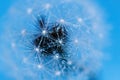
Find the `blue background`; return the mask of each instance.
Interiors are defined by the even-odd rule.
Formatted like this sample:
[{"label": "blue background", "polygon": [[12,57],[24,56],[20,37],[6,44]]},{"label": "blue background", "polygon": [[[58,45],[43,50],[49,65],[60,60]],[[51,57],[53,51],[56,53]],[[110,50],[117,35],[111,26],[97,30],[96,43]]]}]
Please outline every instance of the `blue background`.
[{"label": "blue background", "polygon": [[[112,25],[112,28],[109,33],[109,41],[110,41],[109,45],[105,48],[105,52],[108,53],[109,57],[110,55],[110,59],[106,60],[105,59],[103,64],[102,71],[102,76],[100,75],[102,77],[101,80],[120,80],[120,1],[118,0],[94,0],[100,7],[101,9],[102,7],[103,12],[104,10],[106,15],[107,13],[106,18],[107,23]],[[0,18],[5,14],[9,8],[16,0],[0,0]],[[14,80],[3,73],[5,73],[4,70],[0,70],[0,80]],[[1,26],[0,29],[0,36],[2,32],[3,31]],[[0,21],[1,22],[3,22],[5,21],[1,21],[1,18]]]}]

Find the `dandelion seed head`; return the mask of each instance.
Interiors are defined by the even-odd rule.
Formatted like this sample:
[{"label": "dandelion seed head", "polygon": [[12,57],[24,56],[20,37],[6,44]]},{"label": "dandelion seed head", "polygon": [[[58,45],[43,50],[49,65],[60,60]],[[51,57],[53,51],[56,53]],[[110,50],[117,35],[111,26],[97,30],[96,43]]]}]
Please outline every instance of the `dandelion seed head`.
[{"label": "dandelion seed head", "polygon": [[[96,10],[94,11],[93,7],[89,6],[88,7],[88,2],[84,1],[64,0],[66,1],[50,0],[52,1],[45,0],[25,1],[25,5],[21,4],[23,0],[13,6],[14,10],[15,11],[11,13],[11,9],[8,15],[9,17],[8,22],[10,33],[9,35],[8,31],[8,27],[7,26],[5,37],[6,36],[8,36],[6,40],[5,40],[8,44],[10,41],[11,45],[11,47],[16,49],[14,52],[17,55],[12,56],[16,58],[12,58],[10,55],[10,60],[12,64],[19,68],[16,72],[14,68],[10,70],[18,74],[15,75],[19,75],[18,73],[24,72],[24,74],[20,74],[22,80],[26,79],[26,77],[30,77],[31,79],[35,79],[56,80],[57,75],[59,78],[57,76],[57,79],[62,80],[67,79],[65,80],[69,80],[72,78],[76,80],[84,79],[84,77],[91,77],[88,75],[92,72],[96,74],[97,73],[97,69],[100,63],[101,59],[98,53],[101,53],[99,46],[101,43],[101,38],[105,37],[104,33],[101,28],[104,27],[99,22],[99,15]],[[9,50],[6,45],[6,51],[3,51],[8,54],[13,55],[13,52],[14,51]],[[29,64],[23,65],[22,65],[16,60],[21,60],[22,57],[22,61],[19,61],[25,63],[29,61]],[[43,68],[43,64],[45,66],[44,70],[37,70]],[[15,79],[19,79],[18,76],[15,76]],[[13,21],[15,22],[11,22],[11,19],[15,20]],[[15,43],[11,43],[13,41],[17,42]],[[24,59],[23,56],[27,56]],[[13,34],[10,32],[14,32],[14,34]],[[35,75],[29,75],[31,74],[29,73],[33,74]],[[97,16],[93,15],[97,14]],[[34,14],[34,19],[33,17]],[[27,29],[27,34],[26,32]],[[85,79],[88,80],[90,79]]]}]

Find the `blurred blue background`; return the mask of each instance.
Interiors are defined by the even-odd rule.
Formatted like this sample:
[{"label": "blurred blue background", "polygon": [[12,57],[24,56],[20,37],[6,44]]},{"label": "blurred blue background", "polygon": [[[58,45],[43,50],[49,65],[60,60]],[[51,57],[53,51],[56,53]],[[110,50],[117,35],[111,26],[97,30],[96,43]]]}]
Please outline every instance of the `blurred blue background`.
[{"label": "blurred blue background", "polygon": [[[99,75],[102,77],[101,80],[120,80],[120,0],[106,0],[108,1],[102,0],[91,0],[96,2],[97,2],[97,3],[100,7],[107,15],[104,16],[106,16],[106,20],[108,24],[112,25],[112,28],[109,33],[109,44],[110,45],[106,46],[105,50],[105,54],[106,52],[108,56],[109,54],[109,58],[105,60],[104,61],[102,69],[102,75]],[[7,11],[12,4],[18,0],[0,0],[0,23],[5,22],[1,20],[2,17]],[[0,67],[0,80],[14,80],[3,73],[5,73],[3,69],[2,71]],[[2,34],[3,29],[0,25],[0,37]],[[1,62],[0,65],[1,67]]]}]

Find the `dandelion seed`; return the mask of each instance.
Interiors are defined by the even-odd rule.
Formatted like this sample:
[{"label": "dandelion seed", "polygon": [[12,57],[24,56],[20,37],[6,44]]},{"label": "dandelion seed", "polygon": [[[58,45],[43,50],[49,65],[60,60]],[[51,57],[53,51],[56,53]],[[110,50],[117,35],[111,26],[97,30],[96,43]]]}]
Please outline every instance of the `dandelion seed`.
[{"label": "dandelion seed", "polygon": [[58,41],[61,45],[63,43],[62,40],[58,40]]},{"label": "dandelion seed", "polygon": [[75,38],[74,43],[78,43],[78,39],[76,39]]},{"label": "dandelion seed", "polygon": [[45,9],[49,9],[51,6],[52,5],[48,3],[46,4],[45,5]]},{"label": "dandelion seed", "polygon": [[26,30],[24,28],[21,32],[22,36],[25,36],[26,32]]},{"label": "dandelion seed", "polygon": [[35,48],[35,50],[38,54],[39,51],[39,48]]},{"label": "dandelion seed", "polygon": [[32,8],[28,8],[27,11],[28,14],[31,14],[32,12]]},{"label": "dandelion seed", "polygon": [[58,60],[59,59],[59,55],[57,54],[55,54],[54,57],[55,60]]},{"label": "dandelion seed", "polygon": [[70,65],[72,64],[72,61],[68,61],[67,64]]},{"label": "dandelion seed", "polygon": [[37,65],[38,69],[42,69],[43,67],[43,65],[41,64],[39,64]]},{"label": "dandelion seed", "polygon": [[23,59],[23,63],[27,63],[28,60],[25,56]]},{"label": "dandelion seed", "polygon": [[65,23],[65,20],[64,19],[60,19],[59,22],[61,23]]},{"label": "dandelion seed", "polygon": [[44,35],[46,35],[47,31],[45,30],[43,30],[42,33]]},{"label": "dandelion seed", "polygon": [[61,74],[61,72],[59,71],[55,71],[55,75],[57,76],[60,76]]},{"label": "dandelion seed", "polygon": [[17,47],[16,46],[16,45],[13,41],[11,44],[12,49],[13,48]]},{"label": "dandelion seed", "polygon": [[83,19],[82,18],[78,18],[77,21],[81,23],[83,22]]}]

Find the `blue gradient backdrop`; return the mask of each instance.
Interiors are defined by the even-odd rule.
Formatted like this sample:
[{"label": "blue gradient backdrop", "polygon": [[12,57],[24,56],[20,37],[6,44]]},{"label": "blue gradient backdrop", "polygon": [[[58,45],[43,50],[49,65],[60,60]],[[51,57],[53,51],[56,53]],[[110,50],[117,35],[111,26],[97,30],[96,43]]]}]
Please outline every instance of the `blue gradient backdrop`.
[{"label": "blue gradient backdrop", "polygon": [[[120,0],[106,0],[108,1],[102,0],[90,0],[93,1],[97,2],[97,3],[103,11],[105,11],[107,22],[108,24],[112,25],[112,28],[109,33],[109,44],[105,49],[105,51],[110,58],[105,60],[104,61],[102,69],[102,75],[99,76],[101,76],[101,80],[120,80]],[[2,16],[6,13],[10,6],[16,1],[18,0],[0,0],[0,23],[0,24],[5,21],[3,20],[1,20]],[[10,76],[5,75],[5,73],[7,70],[8,69],[4,70],[1,70],[3,68],[0,68],[0,75],[0,80],[12,80],[14,79],[10,78]],[[3,35],[5,34],[2,34],[3,30],[4,29],[0,26],[0,36]],[[1,67],[2,64],[4,68],[4,63],[1,63],[1,60],[0,62],[0,67]]]}]

